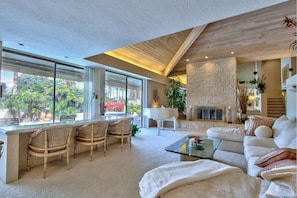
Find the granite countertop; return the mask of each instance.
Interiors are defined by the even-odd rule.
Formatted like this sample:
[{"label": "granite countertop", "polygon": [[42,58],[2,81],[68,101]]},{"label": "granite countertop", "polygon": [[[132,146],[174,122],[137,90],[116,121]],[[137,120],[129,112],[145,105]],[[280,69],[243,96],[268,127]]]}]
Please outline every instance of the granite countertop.
[{"label": "granite countertop", "polygon": [[69,124],[75,126],[79,126],[84,124],[88,122],[99,120],[105,120],[111,122],[115,121],[119,119],[124,118],[123,116],[101,116],[96,119],[82,120],[70,121],[66,121],[54,123],[33,124],[27,125],[15,125],[0,127],[0,133],[8,135],[13,134],[25,133],[34,131],[40,128],[49,126],[60,125],[67,125]]}]

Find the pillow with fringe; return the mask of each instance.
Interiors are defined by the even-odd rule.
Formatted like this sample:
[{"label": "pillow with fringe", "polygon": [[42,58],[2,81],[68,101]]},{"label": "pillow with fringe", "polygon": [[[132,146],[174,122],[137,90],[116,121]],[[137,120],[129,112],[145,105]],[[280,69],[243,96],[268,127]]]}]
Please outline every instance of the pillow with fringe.
[{"label": "pillow with fringe", "polygon": [[265,117],[253,116],[249,116],[249,125],[246,132],[246,135],[254,136],[255,135],[254,132],[256,128],[263,125],[268,127],[271,128],[275,120],[276,119]]},{"label": "pillow with fringe", "polygon": [[263,167],[264,167],[277,161],[283,160],[286,159],[292,159],[296,160],[296,149],[284,148],[277,148],[260,157],[255,161],[255,165],[257,165]]},{"label": "pillow with fringe", "polygon": [[286,160],[282,160],[274,162],[266,166],[261,170],[259,171],[258,176],[258,177],[262,177],[261,175],[263,171],[267,171],[272,169],[277,168],[288,166],[297,165],[297,161],[293,159],[284,159]]}]

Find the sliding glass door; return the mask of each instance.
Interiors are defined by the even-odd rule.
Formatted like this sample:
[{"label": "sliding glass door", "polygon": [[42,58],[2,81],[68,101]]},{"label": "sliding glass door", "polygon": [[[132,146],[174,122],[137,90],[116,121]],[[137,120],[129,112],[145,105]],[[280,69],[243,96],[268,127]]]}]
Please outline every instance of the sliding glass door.
[{"label": "sliding glass door", "polygon": [[83,120],[83,93],[84,91],[83,68],[67,65],[60,64],[52,61],[10,52],[3,52],[3,57],[1,75],[1,79],[3,87],[3,96],[0,100],[0,125],[2,126],[15,124],[20,125],[35,124],[52,123],[64,120]]},{"label": "sliding glass door", "polygon": [[105,115],[109,115],[126,116],[134,117],[134,122],[141,126],[142,106],[142,80],[123,75],[115,73],[110,72],[106,72],[105,77]]},{"label": "sliding glass door", "polygon": [[134,123],[135,123],[139,126],[141,126],[142,108],[142,80],[137,79],[129,77],[127,79],[127,114],[133,116],[134,118]]},{"label": "sliding glass door", "polygon": [[126,76],[109,72],[106,72],[105,77],[105,115],[125,115],[126,113]]}]

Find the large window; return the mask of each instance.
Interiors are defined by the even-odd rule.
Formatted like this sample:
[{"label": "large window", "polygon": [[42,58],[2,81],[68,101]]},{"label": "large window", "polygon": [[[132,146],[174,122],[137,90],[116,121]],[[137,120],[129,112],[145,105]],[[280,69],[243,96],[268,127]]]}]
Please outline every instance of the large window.
[{"label": "large window", "polygon": [[134,122],[141,126],[142,106],[142,80],[122,75],[110,72],[106,72],[105,77],[105,105],[106,115],[126,115],[134,117]]},{"label": "large window", "polygon": [[83,93],[84,89],[83,76],[83,69],[78,67],[60,64],[51,61],[9,52],[3,52],[2,68],[1,73],[1,80],[3,87],[3,96],[0,100],[0,125],[21,124],[19,125],[49,123],[58,122],[62,120],[83,120]]}]

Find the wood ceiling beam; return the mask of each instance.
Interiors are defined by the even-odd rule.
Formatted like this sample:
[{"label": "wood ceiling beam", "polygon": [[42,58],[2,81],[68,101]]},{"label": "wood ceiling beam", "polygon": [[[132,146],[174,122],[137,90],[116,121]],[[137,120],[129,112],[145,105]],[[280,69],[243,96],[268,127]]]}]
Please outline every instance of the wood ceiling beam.
[{"label": "wood ceiling beam", "polygon": [[166,67],[164,71],[164,76],[168,76],[169,74],[187,51],[195,41],[200,35],[203,31],[207,25],[208,24],[200,26],[199,26],[192,29],[192,30],[188,36],[172,58],[169,63]]}]

